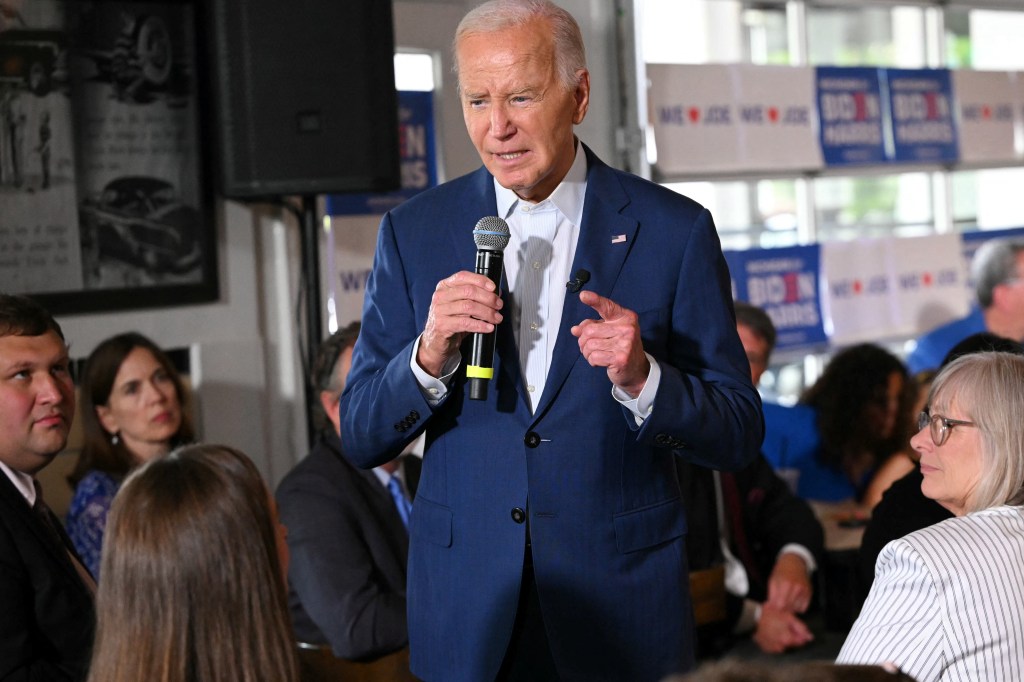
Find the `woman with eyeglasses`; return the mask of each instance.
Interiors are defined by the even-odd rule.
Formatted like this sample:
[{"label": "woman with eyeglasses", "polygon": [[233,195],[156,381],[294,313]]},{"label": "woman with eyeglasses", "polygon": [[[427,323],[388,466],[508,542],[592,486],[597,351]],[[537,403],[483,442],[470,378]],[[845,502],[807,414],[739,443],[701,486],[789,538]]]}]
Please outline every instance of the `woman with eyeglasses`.
[{"label": "woman with eyeglasses", "polygon": [[945,367],[934,380],[926,409],[919,418],[919,431],[910,441],[920,456],[923,493],[953,513],[955,517],[888,543],[877,560],[875,580],[865,604],[838,657],[837,662],[871,664],[890,662],[921,682],[951,679],[990,680],[1024,680],[1024,506],[1024,356],[1003,352],[984,352],[962,356]]}]

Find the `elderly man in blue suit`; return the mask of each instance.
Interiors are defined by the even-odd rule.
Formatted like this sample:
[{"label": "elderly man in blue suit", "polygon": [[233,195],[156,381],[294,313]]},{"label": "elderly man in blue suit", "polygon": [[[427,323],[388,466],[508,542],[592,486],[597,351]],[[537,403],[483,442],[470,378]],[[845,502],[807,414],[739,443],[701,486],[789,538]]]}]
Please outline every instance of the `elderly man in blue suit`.
[{"label": "elderly man in blue suit", "polygon": [[[462,20],[455,36],[458,82],[467,128],[484,168],[413,198],[383,218],[351,374],[340,408],[345,455],[361,467],[372,467],[395,456],[409,440],[426,430],[423,470],[411,517],[408,604],[412,671],[424,680],[653,680],[693,666],[693,629],[685,548],[686,518],[676,479],[676,458],[727,470],[743,466],[757,453],[762,434],[760,404],[735,327],[728,274],[710,212],[685,197],[605,165],[573,135],[588,109],[590,84],[579,27],[571,15],[546,0],[499,0],[476,7]],[[474,261],[473,226],[485,215],[507,220],[511,234],[501,284],[467,269]],[[496,347],[488,396],[470,400],[465,373],[472,335],[494,332]],[[583,276],[567,289],[565,282],[583,269],[591,275],[582,292]]]}]

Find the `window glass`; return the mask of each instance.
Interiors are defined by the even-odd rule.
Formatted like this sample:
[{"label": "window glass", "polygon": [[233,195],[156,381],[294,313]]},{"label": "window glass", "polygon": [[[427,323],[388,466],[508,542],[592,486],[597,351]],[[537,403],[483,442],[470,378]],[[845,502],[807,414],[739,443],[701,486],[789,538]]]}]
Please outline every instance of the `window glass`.
[{"label": "window glass", "polygon": [[712,213],[724,250],[741,250],[795,245],[799,242],[797,229],[795,180],[761,180],[755,181],[668,183],[666,186],[699,202]]},{"label": "window glass", "polygon": [[734,0],[637,0],[636,5],[643,38],[639,43],[645,63],[730,63],[789,64],[785,8],[783,4]]},{"label": "window glass", "polygon": [[814,181],[814,200],[816,215],[818,241],[838,241],[869,237],[897,236],[902,237],[917,236],[934,232],[933,221],[931,177],[926,173],[903,173],[905,174],[855,177],[825,177]]},{"label": "window glass", "polygon": [[1024,51],[1021,47],[1020,37],[1024,32],[1024,11],[999,11],[978,9],[950,8],[945,13],[945,22],[947,63],[950,68],[965,68],[1005,70],[1024,69]]},{"label": "window glass", "polygon": [[908,68],[926,67],[925,15],[922,7],[897,7],[891,8],[855,5],[846,7],[809,7],[807,11],[807,31],[808,55],[810,64],[848,66],[894,66]]},{"label": "window glass", "polygon": [[983,170],[957,171],[952,174],[952,203],[954,224],[958,230],[962,231],[1024,227],[1024,203],[1020,199],[1021,189],[1024,185],[1024,168],[1005,168]]},{"label": "window glass", "polygon": [[394,66],[396,87],[397,91],[431,91],[435,90],[434,69],[434,59],[431,54],[423,53],[399,52],[394,55]]}]

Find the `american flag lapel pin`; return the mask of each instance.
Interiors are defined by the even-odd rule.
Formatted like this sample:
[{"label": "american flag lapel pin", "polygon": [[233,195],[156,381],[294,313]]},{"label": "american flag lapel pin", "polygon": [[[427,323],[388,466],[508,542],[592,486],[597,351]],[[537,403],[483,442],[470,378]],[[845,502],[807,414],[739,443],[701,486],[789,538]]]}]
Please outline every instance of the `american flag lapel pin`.
[{"label": "american flag lapel pin", "polygon": [[621,235],[616,235],[612,237],[611,242],[612,244],[623,243],[626,241],[626,234],[619,234]]}]

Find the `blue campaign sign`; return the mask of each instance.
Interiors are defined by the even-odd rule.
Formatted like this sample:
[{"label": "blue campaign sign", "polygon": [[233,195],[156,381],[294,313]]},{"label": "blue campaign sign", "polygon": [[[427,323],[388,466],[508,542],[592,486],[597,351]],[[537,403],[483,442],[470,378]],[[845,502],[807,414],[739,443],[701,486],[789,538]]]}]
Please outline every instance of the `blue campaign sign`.
[{"label": "blue campaign sign", "polygon": [[326,212],[330,216],[353,215],[381,215],[421,191],[437,184],[437,159],[435,145],[433,92],[400,91],[398,95],[399,103],[399,136],[402,189],[386,193],[335,194],[326,196]]},{"label": "blue campaign sign", "polygon": [[948,69],[884,69],[885,90],[889,104],[893,141],[893,160],[899,162],[932,163],[950,163],[959,160],[959,149],[953,97],[951,74]]},{"label": "blue campaign sign", "polygon": [[815,70],[816,94],[820,125],[819,138],[825,164],[830,167],[862,164],[883,163],[887,160],[885,140],[884,117],[880,69],[867,67],[819,67]]},{"label": "blue campaign sign", "polygon": [[734,298],[750,303],[764,309],[774,322],[777,332],[777,348],[781,350],[826,344],[827,339],[822,320],[819,293],[820,249],[818,245],[801,246],[741,251],[726,251],[725,256],[732,276]]}]

